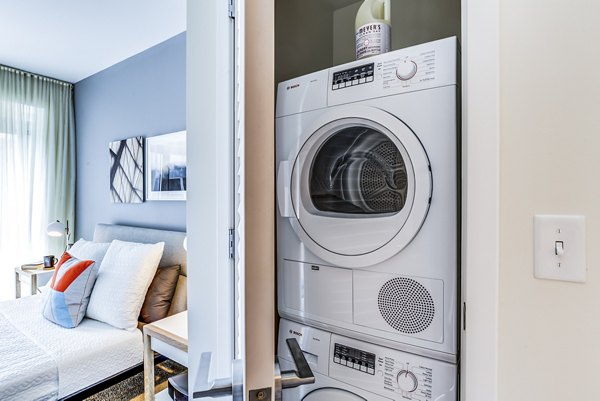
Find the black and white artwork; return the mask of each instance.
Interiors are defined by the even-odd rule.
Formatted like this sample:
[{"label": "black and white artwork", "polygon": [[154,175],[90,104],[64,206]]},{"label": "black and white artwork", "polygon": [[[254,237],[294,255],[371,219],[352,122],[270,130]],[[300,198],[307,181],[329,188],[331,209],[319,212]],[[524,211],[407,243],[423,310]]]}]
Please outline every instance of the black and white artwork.
[{"label": "black and white artwork", "polygon": [[147,170],[146,179],[146,200],[186,200],[187,177],[186,172],[187,168],[186,155],[186,131],[182,131],[173,133],[151,137],[146,139],[146,166]]},{"label": "black and white artwork", "polygon": [[144,182],[144,138],[140,136],[113,142],[109,144],[111,161],[110,168],[110,190],[113,203],[140,203],[144,202],[144,192],[143,188]]}]

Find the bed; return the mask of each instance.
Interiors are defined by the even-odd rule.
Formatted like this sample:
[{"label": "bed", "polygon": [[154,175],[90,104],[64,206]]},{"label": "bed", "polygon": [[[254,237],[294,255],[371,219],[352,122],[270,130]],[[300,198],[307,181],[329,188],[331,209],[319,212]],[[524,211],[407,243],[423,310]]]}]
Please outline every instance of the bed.
[{"label": "bed", "polygon": [[[41,313],[42,295],[34,296],[0,303],[0,400],[57,400],[82,399],[142,370],[143,348],[143,338],[140,330],[131,331],[118,329],[93,319],[85,318],[79,326],[73,329],[65,329],[45,319]],[[159,268],[181,264],[181,272],[169,314],[173,314],[187,309],[187,278],[186,253],[181,245],[186,233],[125,226],[100,224],[96,227],[93,240],[97,242],[109,242],[115,239],[134,242],[149,243],[166,242]]]}]

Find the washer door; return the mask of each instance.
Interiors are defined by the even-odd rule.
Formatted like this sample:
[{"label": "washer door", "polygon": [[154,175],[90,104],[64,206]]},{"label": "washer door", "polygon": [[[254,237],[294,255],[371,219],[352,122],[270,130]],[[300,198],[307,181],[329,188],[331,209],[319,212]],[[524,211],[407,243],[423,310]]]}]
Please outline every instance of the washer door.
[{"label": "washer door", "polygon": [[362,267],[382,262],[403,249],[416,235],[424,221],[429,207],[432,185],[429,163],[426,153],[417,137],[409,127],[396,117],[379,109],[366,107],[346,106],[323,116],[306,138],[301,147],[296,153],[290,179],[290,196],[295,219],[290,219],[296,232],[311,251],[328,262],[347,267]]},{"label": "washer door", "polygon": [[340,389],[330,388],[321,388],[323,389],[318,389],[306,395],[301,401],[367,401],[366,399],[348,391]]}]

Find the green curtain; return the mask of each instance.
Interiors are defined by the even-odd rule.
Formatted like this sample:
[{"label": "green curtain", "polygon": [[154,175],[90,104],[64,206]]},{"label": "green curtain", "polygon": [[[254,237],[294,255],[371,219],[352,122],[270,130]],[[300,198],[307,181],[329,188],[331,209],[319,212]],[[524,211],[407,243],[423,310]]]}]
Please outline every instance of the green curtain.
[{"label": "green curtain", "polygon": [[64,249],[65,238],[52,238],[47,235],[46,227],[51,221],[59,220],[74,228],[75,176],[75,129],[72,85],[47,78],[0,66],[0,299],[10,298],[14,287],[14,266],[41,260],[44,255],[53,254],[59,256]]}]

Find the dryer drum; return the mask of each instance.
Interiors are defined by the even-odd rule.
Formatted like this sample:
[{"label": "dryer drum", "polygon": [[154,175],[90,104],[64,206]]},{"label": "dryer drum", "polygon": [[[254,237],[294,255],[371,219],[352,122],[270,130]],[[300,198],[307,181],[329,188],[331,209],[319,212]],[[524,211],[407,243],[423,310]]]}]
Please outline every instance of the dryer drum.
[{"label": "dryer drum", "polygon": [[370,127],[358,126],[343,129],[330,136],[317,152],[310,172],[310,189],[312,202],[318,210],[331,212],[361,214],[384,214],[397,213],[403,208],[406,201],[408,179],[405,164],[400,152],[394,143],[384,134]]}]

